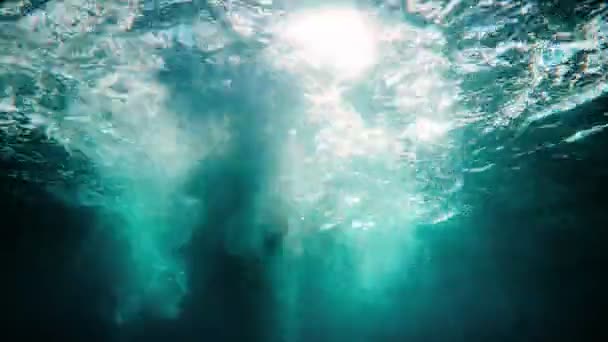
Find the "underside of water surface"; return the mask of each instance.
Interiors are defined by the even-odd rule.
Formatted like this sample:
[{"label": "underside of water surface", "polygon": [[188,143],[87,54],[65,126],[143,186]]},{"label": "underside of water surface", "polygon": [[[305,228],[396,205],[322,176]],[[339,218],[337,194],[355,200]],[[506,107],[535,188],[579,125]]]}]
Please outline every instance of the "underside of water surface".
[{"label": "underside of water surface", "polygon": [[[91,225],[114,240],[101,251],[93,237],[81,244],[114,266],[107,272],[116,301],[108,312],[113,322],[123,326],[144,317],[177,321],[185,313],[228,320],[227,304],[260,307],[254,326],[265,341],[343,340],[343,331],[383,324],[388,332],[404,323],[385,319],[402,308],[402,319],[417,323],[425,313],[417,304],[429,299],[422,290],[404,306],[393,297],[396,290],[436,287],[434,271],[421,269],[429,256],[422,237],[426,232],[461,227],[478,205],[470,194],[493,191],[466,184],[471,178],[505,168],[528,155],[578,143],[608,127],[605,115],[580,120],[576,111],[603,97],[608,89],[608,7],[604,2],[419,0],[333,1],[249,0],[148,0],[0,2],[0,159],[4,168],[2,177],[35,184],[75,210],[86,208],[94,213]],[[259,298],[215,299],[203,289],[237,273],[229,288],[256,287]],[[377,340],[381,337],[361,336],[362,340]]]}]

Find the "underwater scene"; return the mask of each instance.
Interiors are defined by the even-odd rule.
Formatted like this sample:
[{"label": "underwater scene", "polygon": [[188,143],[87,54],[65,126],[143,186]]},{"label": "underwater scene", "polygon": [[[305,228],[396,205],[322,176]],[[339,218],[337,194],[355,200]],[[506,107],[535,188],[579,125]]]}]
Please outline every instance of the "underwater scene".
[{"label": "underwater scene", "polygon": [[608,1],[457,0],[0,0],[0,196],[3,238],[3,317],[9,341],[314,341],[606,341],[608,248]]}]

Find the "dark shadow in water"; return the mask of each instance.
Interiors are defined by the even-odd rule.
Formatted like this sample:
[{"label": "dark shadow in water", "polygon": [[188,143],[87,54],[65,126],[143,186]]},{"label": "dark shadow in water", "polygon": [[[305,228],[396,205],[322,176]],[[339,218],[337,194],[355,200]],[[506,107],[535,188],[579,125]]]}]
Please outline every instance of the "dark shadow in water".
[{"label": "dark shadow in water", "polygon": [[[278,87],[272,76],[254,63],[233,68],[229,71],[206,65],[200,54],[179,48],[166,58],[167,68],[160,76],[161,81],[172,91],[170,107],[177,108],[185,123],[228,115],[230,122],[231,141],[225,154],[208,159],[192,172],[191,179],[185,188],[188,194],[202,200],[204,221],[197,224],[192,240],[183,250],[188,265],[189,281],[189,293],[183,302],[181,315],[177,321],[142,320],[131,326],[130,339],[142,341],[176,339],[182,340],[245,341],[270,341],[276,325],[275,308],[269,266],[280,244],[281,237],[274,225],[285,224],[284,219],[273,217],[275,212],[264,214],[269,217],[262,225],[252,222],[259,202],[269,190],[269,186],[276,168],[279,149],[275,143],[281,139],[283,118],[277,116],[289,112],[276,107],[277,102],[284,101],[283,107],[294,103],[288,103],[289,97],[272,98],[269,94]],[[232,79],[231,88],[209,88],[209,84],[223,78]],[[269,208],[278,208],[279,202]]]}]

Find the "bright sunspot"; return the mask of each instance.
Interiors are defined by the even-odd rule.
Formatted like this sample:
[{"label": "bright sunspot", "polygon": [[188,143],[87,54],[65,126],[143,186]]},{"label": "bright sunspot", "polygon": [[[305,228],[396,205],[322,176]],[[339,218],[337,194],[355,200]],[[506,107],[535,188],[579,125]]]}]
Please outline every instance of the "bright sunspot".
[{"label": "bright sunspot", "polygon": [[288,22],[281,36],[296,48],[298,56],[307,62],[317,67],[329,67],[344,77],[353,77],[358,75],[367,68],[374,64],[376,57],[376,52],[374,28],[371,22],[365,18],[363,14],[353,9],[327,9],[323,10],[310,10],[293,16]]}]

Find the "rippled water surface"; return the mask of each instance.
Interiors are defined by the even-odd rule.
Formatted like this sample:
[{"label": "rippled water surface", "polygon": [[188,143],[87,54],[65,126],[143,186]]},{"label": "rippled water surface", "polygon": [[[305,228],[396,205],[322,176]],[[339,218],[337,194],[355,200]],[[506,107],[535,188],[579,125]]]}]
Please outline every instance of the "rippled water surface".
[{"label": "rippled water surface", "polygon": [[[2,176],[34,183],[71,205],[91,207],[97,212],[99,229],[109,229],[126,244],[113,252],[124,269],[116,270],[116,293],[119,298],[114,318],[120,324],[147,310],[163,317],[178,317],[192,282],[206,265],[189,266],[181,251],[196,241],[220,240],[229,253],[266,262],[283,313],[285,335],[293,334],[309,276],[328,292],[337,318],[390,288],[394,278],[409,273],[409,254],[421,247],[412,237],[418,232],[468,215],[475,207],[462,190],[471,176],[512,168],[517,173],[518,161],[532,154],[580,142],[608,127],[605,114],[579,120],[580,110],[608,91],[608,6],[601,1],[413,1],[175,0],[88,1],[84,0],[2,2],[0,11],[0,158],[6,166]],[[281,255],[270,244],[279,235]],[[492,190],[472,187],[469,192]]]}]

